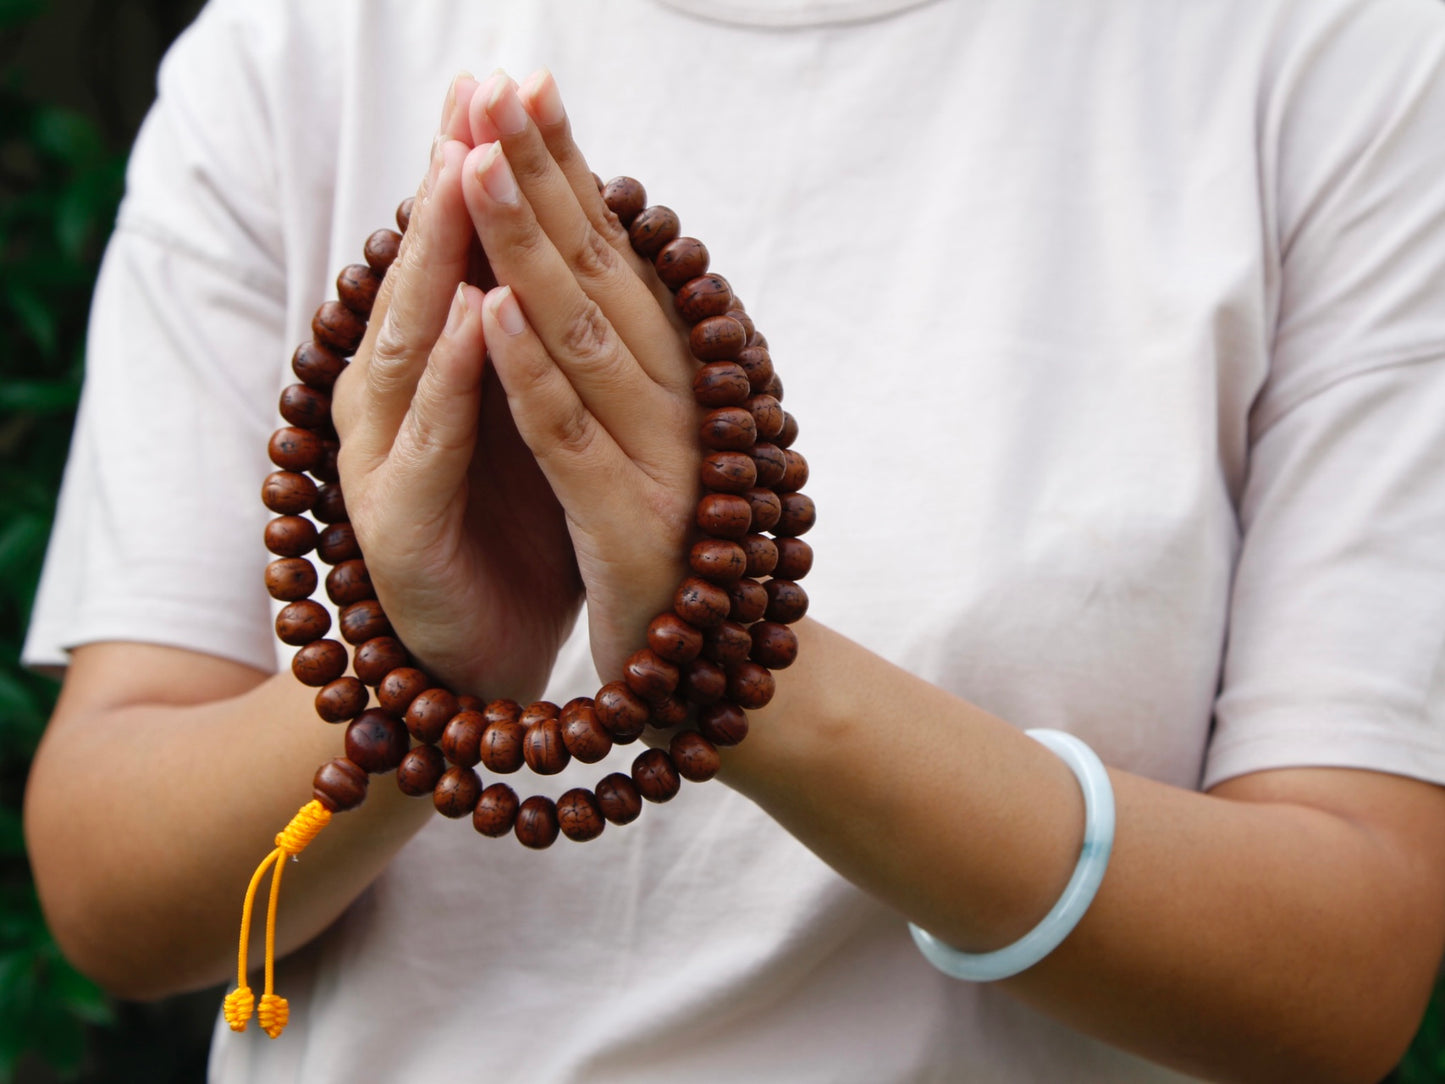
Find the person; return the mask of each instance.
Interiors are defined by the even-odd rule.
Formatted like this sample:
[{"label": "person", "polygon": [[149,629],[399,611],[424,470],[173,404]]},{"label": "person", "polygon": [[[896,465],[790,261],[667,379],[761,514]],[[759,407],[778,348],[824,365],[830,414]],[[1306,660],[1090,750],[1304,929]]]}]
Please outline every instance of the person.
[{"label": "person", "polygon": [[[226,976],[245,878],[341,743],[272,647],[257,487],[287,361],[330,280],[416,180],[444,71],[483,64],[537,75],[454,80],[402,250],[334,405],[348,509],[394,627],[429,672],[477,695],[566,700],[613,676],[680,579],[698,465],[690,360],[675,317],[599,197],[591,172],[634,174],[704,242],[770,342],[820,509],[799,654],[719,776],[584,846],[489,842],[375,779],[365,805],[336,819],[289,873],[278,933],[293,1024],[281,1040],[217,1030],[214,1080],[623,1080],[956,1081],[1377,1080],[1417,1026],[1445,945],[1445,303],[1445,10],[1429,0],[1237,0],[1059,5],[1011,0],[621,0],[582,6],[214,2],[167,58],[96,296],[86,391],[26,659],[67,673],[27,794],[27,837],[47,918],[76,964],[122,995],[148,998]],[[975,955],[1015,943],[1052,907],[1079,861],[1086,802],[1068,765],[1023,728],[1075,733],[1108,765],[1118,827],[1098,895],[1057,950],[997,984],[945,977],[915,949],[908,923]],[[612,761],[536,783],[544,794],[591,783]],[[466,285],[478,241],[499,285]]]}]

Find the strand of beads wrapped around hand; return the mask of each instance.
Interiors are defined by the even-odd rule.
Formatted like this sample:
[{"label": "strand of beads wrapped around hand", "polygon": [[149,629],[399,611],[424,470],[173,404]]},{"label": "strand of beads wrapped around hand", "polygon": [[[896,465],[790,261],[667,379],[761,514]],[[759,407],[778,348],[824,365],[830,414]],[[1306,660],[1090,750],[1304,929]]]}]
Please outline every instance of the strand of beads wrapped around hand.
[{"label": "strand of beads wrapped around hand", "polygon": [[[379,229],[365,241],[365,263],[346,267],[337,278],[338,299],[325,302],[312,319],[313,338],[296,349],[291,365],[299,380],[281,394],[280,412],[287,424],[271,436],[267,452],[277,469],[262,483],[263,502],[276,516],[265,528],[267,590],[284,605],[276,619],[277,637],[296,648],[291,670],[302,683],[317,688],[316,711],[325,722],[346,724],[345,754],[320,766],[313,780],[314,799],[293,820],[313,825],[365,801],[370,776],[395,771],[398,787],[409,796],[431,795],[438,812],[455,819],[470,816],[477,833],[491,837],[512,835],[527,848],[549,848],[560,835],[581,843],[638,818],[645,803],[667,803],[685,781],[705,782],[720,770],[719,746],[736,745],[748,734],[747,711],[763,707],[774,697],[774,673],[795,661],[799,642],[789,625],[805,615],[808,597],[798,582],[812,567],[812,549],[800,537],[815,523],[815,505],[801,490],[808,478],[807,461],[792,448],[799,427],[781,405],[783,390],[764,340],[723,277],[709,272],[709,252],[700,240],[681,236],[678,218],[667,206],[647,206],[642,185],[623,176],[599,187],[607,206],[627,229],[633,250],[652,263],[688,326],[703,451],[695,539],[686,555],[690,573],[675,592],[673,607],[650,621],[643,646],[625,661],[623,677],[564,705],[493,700],[448,690],[415,665],[378,602],[347,513],[335,462],[339,443],[331,423],[329,392],[362,340],[376,295],[401,243],[401,233]],[[594,764],[650,728],[673,733],[666,746],[650,747],[633,760],[629,773],[609,773],[592,788],[523,798],[500,779],[484,785],[476,767],[502,777],[526,767],[538,775],[556,775],[573,759]],[[242,1031],[255,1000],[244,979],[251,902],[265,870],[298,852],[289,827],[253,879],[243,912],[238,987],[227,999],[227,1020]],[[285,1024],[286,1002],[270,990],[276,884],[273,880],[268,936],[265,1028],[274,1038]],[[314,551],[329,566],[324,589],[338,609],[340,640],[331,639],[331,613],[312,597],[321,580],[307,555]],[[397,224],[404,234],[412,207],[409,199],[397,209]]]}]

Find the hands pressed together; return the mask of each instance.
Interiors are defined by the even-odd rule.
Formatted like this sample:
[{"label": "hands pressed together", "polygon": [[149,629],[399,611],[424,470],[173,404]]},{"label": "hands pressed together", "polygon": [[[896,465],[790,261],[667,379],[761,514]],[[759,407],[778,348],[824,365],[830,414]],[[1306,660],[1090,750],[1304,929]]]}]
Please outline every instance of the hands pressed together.
[{"label": "hands pressed together", "polygon": [[574,142],[554,79],[543,70],[519,86],[500,72],[481,83],[462,75],[453,84],[403,244],[375,306],[366,339],[336,389],[334,407],[347,505],[380,599],[403,641],[430,671],[457,688],[528,699],[538,695],[585,592],[594,661],[603,677],[615,677],[683,576],[683,545],[696,501],[698,453],[690,355],[664,286],[632,247]]}]

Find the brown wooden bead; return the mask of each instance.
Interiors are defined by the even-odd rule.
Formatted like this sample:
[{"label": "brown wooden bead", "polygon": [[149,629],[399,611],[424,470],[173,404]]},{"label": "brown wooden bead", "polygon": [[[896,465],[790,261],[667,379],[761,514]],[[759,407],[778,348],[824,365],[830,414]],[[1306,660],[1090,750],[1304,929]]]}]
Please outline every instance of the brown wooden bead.
[{"label": "brown wooden bead", "polygon": [[559,828],[555,805],[552,800],[543,796],[535,795],[523,801],[518,810],[514,827],[514,833],[519,842],[531,849],[541,850],[551,846],[558,836]]},{"label": "brown wooden bead", "polygon": [[783,411],[780,403],[770,395],[758,394],[749,398],[745,405],[754,419],[759,440],[771,441],[781,433],[783,424]]},{"label": "brown wooden bead", "polygon": [[728,672],[727,695],[741,707],[748,710],[762,708],[771,701],[775,693],[775,680],[770,670],[756,662],[744,661]]},{"label": "brown wooden bead", "polygon": [[272,462],[283,470],[297,472],[309,471],[320,461],[323,453],[322,438],[310,430],[292,426],[285,426],[276,430],[268,443],[268,454]]},{"label": "brown wooden bead", "polygon": [[707,318],[724,315],[733,305],[733,297],[731,288],[722,276],[714,274],[704,274],[689,280],[676,293],[674,300],[678,312],[687,323],[694,324]]},{"label": "brown wooden bead", "polygon": [[765,586],[769,601],[766,611],[767,620],[788,624],[799,620],[806,614],[808,606],[808,597],[803,588],[795,582],[776,578],[769,581]]},{"label": "brown wooden bead", "polygon": [[726,621],[715,629],[709,631],[705,634],[702,656],[725,667],[740,662],[748,657],[751,647],[751,639],[747,628],[733,621]]},{"label": "brown wooden bead", "polygon": [[646,208],[646,193],[642,185],[634,179],[626,176],[619,176],[610,180],[603,186],[602,195],[605,204],[618,218],[624,226],[630,226],[632,222]]},{"label": "brown wooden bead", "polygon": [[354,530],[349,523],[337,523],[329,525],[322,530],[316,541],[317,555],[327,563],[333,565],[360,557],[360,547],[356,540]]},{"label": "brown wooden bead", "polygon": [[675,614],[668,612],[659,615],[650,623],[647,632],[648,646],[661,657],[675,664],[685,663],[698,656],[703,640],[701,631],[686,622]]},{"label": "brown wooden bead", "polygon": [[649,703],[650,712],[649,725],[656,729],[668,729],[685,723],[689,715],[688,703],[676,694],[671,694]]},{"label": "brown wooden bead", "polygon": [[759,393],[768,386],[775,372],[770,354],[764,347],[750,345],[744,347],[737,355],[735,362],[744,372],[749,382],[750,392]]},{"label": "brown wooden bead", "polygon": [[786,458],[784,450],[772,443],[759,441],[749,451],[750,456],[754,461],[757,470],[758,486],[772,489],[786,474]]},{"label": "brown wooden bead", "polygon": [[644,799],[656,803],[664,803],[674,798],[680,789],[680,778],[669,756],[661,749],[647,749],[634,760],[631,771],[633,782]]},{"label": "brown wooden bead", "polygon": [[562,739],[562,727],[559,719],[555,716],[540,719],[526,728],[522,742],[523,756],[529,768],[535,773],[541,775],[553,775],[562,771],[570,761],[571,755]]},{"label": "brown wooden bead", "polygon": [[504,783],[493,783],[482,791],[473,810],[473,827],[478,833],[491,838],[499,838],[512,832],[520,803],[515,791]]},{"label": "brown wooden bead", "polygon": [[591,699],[580,702],[574,701],[565,707],[560,717],[563,741],[569,753],[580,762],[589,764],[599,762],[611,751],[613,744],[612,738],[599,718]]},{"label": "brown wooden bead", "polygon": [[676,688],[678,677],[678,667],[659,656],[649,648],[642,648],[632,654],[624,664],[624,679],[633,692],[647,701],[653,701],[669,694]]},{"label": "brown wooden bead", "polygon": [[688,577],[679,588],[674,597],[674,612],[694,626],[704,630],[715,627],[728,617],[731,607],[731,602],[726,591],[719,586],[696,577]]},{"label": "brown wooden bead", "polygon": [[636,820],[642,810],[642,798],[637,788],[629,776],[621,773],[611,773],[597,784],[594,792],[604,817],[613,824],[626,825]]},{"label": "brown wooden bead", "polygon": [[377,686],[391,670],[407,666],[409,661],[405,647],[394,637],[385,636],[372,639],[357,647],[353,659],[353,668],[358,678],[368,686]]},{"label": "brown wooden bead", "polygon": [[689,334],[689,345],[694,357],[706,362],[735,359],[744,347],[746,340],[746,335],[741,324],[731,316],[723,315],[706,318],[694,325]]},{"label": "brown wooden bead", "polygon": [[702,366],[693,377],[693,392],[695,400],[699,405],[707,407],[740,406],[748,399],[751,390],[746,374],[737,364],[731,361],[713,361]]},{"label": "brown wooden bead", "polygon": [[345,306],[363,318],[369,317],[374,305],[381,282],[381,277],[364,264],[352,264],[342,269],[336,280],[337,296]]},{"label": "brown wooden bead", "polygon": [[281,394],[279,404],[279,413],[291,425],[311,429],[329,429],[331,422],[331,397],[327,392],[309,386],[303,383],[289,385]]},{"label": "brown wooden bead", "polygon": [[338,626],[342,638],[352,645],[358,645],[372,638],[391,634],[393,630],[385,614],[379,601],[371,598],[343,607],[339,613]]},{"label": "brown wooden bead", "polygon": [[696,575],[712,582],[725,584],[736,580],[744,574],[747,566],[746,554],[742,546],[732,541],[708,538],[697,541],[689,550],[689,566]]},{"label": "brown wooden bead", "polygon": [[300,647],[292,659],[291,666],[294,676],[304,685],[314,688],[325,686],[341,677],[345,672],[349,659],[345,646],[336,640],[328,639],[318,639]]},{"label": "brown wooden bead", "polygon": [[323,438],[322,443],[322,453],[320,459],[308,472],[319,481],[327,483],[337,483],[339,479],[339,472],[337,464],[337,457],[339,453],[339,442],[330,438]]},{"label": "brown wooden bead", "polygon": [[339,301],[329,300],[320,305],[312,319],[311,328],[314,340],[341,355],[352,355],[361,342],[366,330],[366,321]]},{"label": "brown wooden bead", "polygon": [[321,604],[309,599],[304,599],[289,603],[278,613],[275,622],[276,635],[284,643],[295,646],[308,644],[325,636],[331,625],[330,613]]},{"label": "brown wooden bead", "polygon": [[265,579],[268,592],[273,598],[283,601],[294,601],[309,597],[318,585],[318,576],[314,566],[308,559],[296,557],[274,559],[266,566]]},{"label": "brown wooden bead", "polygon": [[402,666],[386,674],[377,687],[378,705],[398,718],[402,718],[414,699],[433,685],[425,673],[414,667]]},{"label": "brown wooden bead", "polygon": [[394,717],[379,709],[368,709],[351,722],[346,730],[345,743],[346,757],[370,774],[379,774],[395,769],[409,750],[410,744],[406,729]]},{"label": "brown wooden bead", "polygon": [[488,724],[481,712],[462,709],[450,719],[443,730],[438,746],[448,761],[462,767],[472,767],[481,760],[480,745],[482,736]]},{"label": "brown wooden bead", "polygon": [[522,712],[522,707],[514,700],[506,698],[500,698],[488,702],[482,710],[488,724],[501,721],[510,722],[519,722]]},{"label": "brown wooden bead", "polygon": [[727,675],[722,666],[708,659],[698,658],[682,667],[682,675],[679,685],[679,691],[688,701],[698,704],[712,703],[722,698],[726,691],[727,683]]},{"label": "brown wooden bead", "polygon": [[741,543],[745,557],[745,575],[755,578],[770,575],[778,565],[778,549],[774,540],[760,534],[749,534]]},{"label": "brown wooden bead", "polygon": [[723,450],[711,452],[704,456],[700,468],[700,481],[705,488],[720,492],[741,494],[757,485],[756,464],[747,452]]},{"label": "brown wooden bead", "polygon": [[714,777],[720,769],[721,763],[716,746],[695,730],[683,730],[674,735],[669,746],[669,755],[679,775],[690,782],[704,782]]},{"label": "brown wooden bead", "polygon": [[746,451],[751,449],[757,438],[756,427],[751,414],[744,407],[720,407],[709,411],[705,416],[700,429],[701,439],[705,447],[716,450],[731,450]]},{"label": "brown wooden bead", "polygon": [[418,741],[430,744],[436,743],[440,738],[447,724],[460,711],[455,695],[445,688],[439,686],[425,690],[413,699],[403,716],[405,726]]},{"label": "brown wooden bead", "polygon": [[680,222],[675,212],[662,204],[644,208],[629,225],[629,239],[634,250],[640,255],[650,260],[654,259],[666,245],[678,238],[680,231]]},{"label": "brown wooden bead", "polygon": [[585,842],[596,838],[603,832],[606,823],[599,802],[591,792],[583,788],[574,788],[564,793],[556,802],[556,813],[561,833],[576,842]]},{"label": "brown wooden bead", "polygon": [[786,537],[794,537],[805,533],[816,524],[816,507],[811,498],[802,493],[784,493],[781,498],[781,516],[774,530],[775,535]]},{"label": "brown wooden bead", "polygon": [[401,232],[405,233],[409,225],[414,205],[414,197],[408,197],[398,204],[395,214],[395,219]]},{"label": "brown wooden bead", "polygon": [[400,246],[401,238],[400,233],[387,229],[381,229],[372,233],[365,242],[363,252],[366,262],[377,275],[384,276],[397,254]]},{"label": "brown wooden bead", "polygon": [[458,694],[457,698],[459,706],[459,710],[466,711],[473,711],[482,712],[486,706],[486,701],[479,697],[468,694]]},{"label": "brown wooden bead", "polygon": [[761,618],[768,604],[768,595],[764,585],[755,580],[744,578],[728,586],[730,605],[729,619],[740,624],[745,625]]},{"label": "brown wooden bead", "polygon": [[442,773],[433,790],[433,800],[436,810],[446,817],[456,819],[472,814],[482,791],[481,781],[473,768],[453,766]]},{"label": "brown wooden bead", "polygon": [[276,471],[267,476],[262,485],[262,501],[268,509],[279,514],[288,515],[300,514],[311,509],[316,499],[317,488],[314,482],[304,474],[291,471]]},{"label": "brown wooden bead", "polygon": [[749,630],[752,643],[750,658],[759,664],[772,670],[785,669],[796,660],[798,649],[797,635],[786,625],[770,621],[761,621],[752,625]]},{"label": "brown wooden bead", "polygon": [[751,509],[746,499],[738,495],[714,493],[705,495],[699,501],[696,512],[696,524],[705,532],[714,537],[739,540],[749,533],[752,522]]},{"label": "brown wooden bead", "polygon": [[779,433],[776,443],[779,448],[791,448],[794,441],[798,439],[798,419],[794,417],[785,410],[783,414],[783,431]]},{"label": "brown wooden bead", "polygon": [[313,796],[332,813],[354,808],[363,802],[367,793],[368,777],[365,771],[344,757],[338,757],[326,762],[319,767],[313,778]]},{"label": "brown wooden bead", "polygon": [[676,291],[688,281],[704,274],[709,266],[710,257],[706,246],[694,237],[679,237],[662,248],[655,258],[655,266],[659,276],[670,289]]},{"label": "brown wooden bead", "polygon": [[628,744],[640,737],[644,730],[650,714],[647,704],[640,698],[621,680],[605,684],[599,691],[595,699],[595,709],[599,719],[616,744]]},{"label": "brown wooden bead", "polygon": [[784,391],[782,382],[780,377],[775,370],[773,375],[764,387],[760,389],[763,393],[771,395],[780,402],[784,399]]},{"label": "brown wooden bead", "polygon": [[317,489],[314,504],[311,510],[313,517],[318,521],[328,525],[345,522],[349,519],[340,485],[328,482]]},{"label": "brown wooden bead", "polygon": [[307,341],[298,346],[292,357],[292,370],[299,379],[309,386],[324,391],[329,390],[349,363],[343,358],[314,341]]},{"label": "brown wooden bead", "polygon": [[418,797],[432,793],[447,766],[444,757],[436,747],[428,745],[420,745],[412,748],[405,754],[397,768],[397,782],[399,790],[411,797]]},{"label": "brown wooden bead", "polygon": [[332,602],[338,606],[345,606],[376,596],[364,559],[357,558],[340,563],[334,566],[327,575],[325,583],[327,593]]},{"label": "brown wooden bead", "polygon": [[496,718],[489,722],[482,734],[479,749],[480,761],[491,771],[501,774],[509,774],[519,770],[524,762],[523,741],[526,731],[515,718]]},{"label": "brown wooden bead", "polygon": [[699,709],[697,726],[700,733],[716,746],[735,746],[746,737],[749,727],[745,712],[738,705],[725,700],[714,704],[704,706]]},{"label": "brown wooden bead", "polygon": [[800,539],[792,537],[784,537],[774,540],[778,553],[778,562],[774,573],[779,579],[800,580],[811,571],[813,560],[813,551],[810,545]]},{"label": "brown wooden bead", "polygon": [[540,722],[557,719],[561,716],[558,706],[548,701],[536,701],[529,704],[521,710],[517,717],[524,730],[529,729]]},{"label": "brown wooden bead", "polygon": [[773,530],[779,522],[782,512],[782,502],[778,495],[771,490],[763,487],[755,487],[743,495],[750,505],[751,523],[754,532]]},{"label": "brown wooden bead", "polygon": [[341,722],[355,717],[365,710],[369,698],[367,688],[353,676],[342,676],[329,683],[319,690],[315,699],[315,706],[318,716],[328,723]]},{"label": "brown wooden bead", "polygon": [[735,297],[733,307],[729,309],[726,315],[738,321],[744,330],[745,341],[756,333],[756,328],[750,316],[741,307],[741,302]]},{"label": "brown wooden bead", "polygon": [[748,346],[754,346],[767,349],[769,344],[765,336],[760,332],[755,331],[750,337],[749,335]]},{"label": "brown wooden bead", "polygon": [[785,469],[783,478],[777,483],[776,489],[781,493],[795,492],[803,488],[809,477],[808,465],[806,459],[799,453],[790,449],[784,449]]}]

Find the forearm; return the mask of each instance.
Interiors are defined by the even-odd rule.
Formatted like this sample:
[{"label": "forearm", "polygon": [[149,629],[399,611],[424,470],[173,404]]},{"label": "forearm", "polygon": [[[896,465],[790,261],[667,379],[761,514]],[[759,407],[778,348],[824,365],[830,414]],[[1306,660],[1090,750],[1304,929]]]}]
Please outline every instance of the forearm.
[{"label": "forearm", "polygon": [[[208,659],[201,666],[219,665],[220,698],[204,703],[186,703],[198,690],[177,688],[174,703],[124,703],[108,707],[61,703],[36,759],[26,798],[26,831],[36,878],[48,919],[68,956],[110,989],[123,995],[145,998],[220,981],[234,968],[239,907],[249,877],[277,833],[308,798],[315,766],[341,753],[344,727],[320,723],[311,704],[315,693],[284,672],[269,678],[236,665]],[[375,779],[364,806],[334,820],[287,873],[277,946],[283,953],[308,941],[334,920],[432,814],[431,802],[406,799],[386,777]],[[76,665],[91,668],[81,686],[105,685],[114,645],[101,645],[102,655],[78,658]],[[166,658],[171,649],[124,645],[123,650]],[[127,676],[117,673],[112,684],[123,687]],[[80,711],[102,714],[81,720]]]},{"label": "forearm", "polygon": [[[1214,1079],[1265,1080],[1378,1078],[1407,1041],[1428,993],[1440,947],[1437,925],[1418,923],[1416,910],[1396,905],[1427,877],[1384,839],[1343,812],[1290,801],[1235,801],[1181,790],[1113,771],[1119,824],[1112,861],[1098,897],[1075,933],[1045,961],[1007,984],[1018,997],[1107,1042]],[[937,936],[965,950],[985,951],[1011,942],[1041,918],[1061,891],[1078,856],[1083,817],[1079,785],[1050,751],[986,713],[906,673],[820,626],[804,623],[799,663],[779,677],[779,699],[755,716],[752,734],[726,761],[723,778],[749,795],[840,872]]]}]

